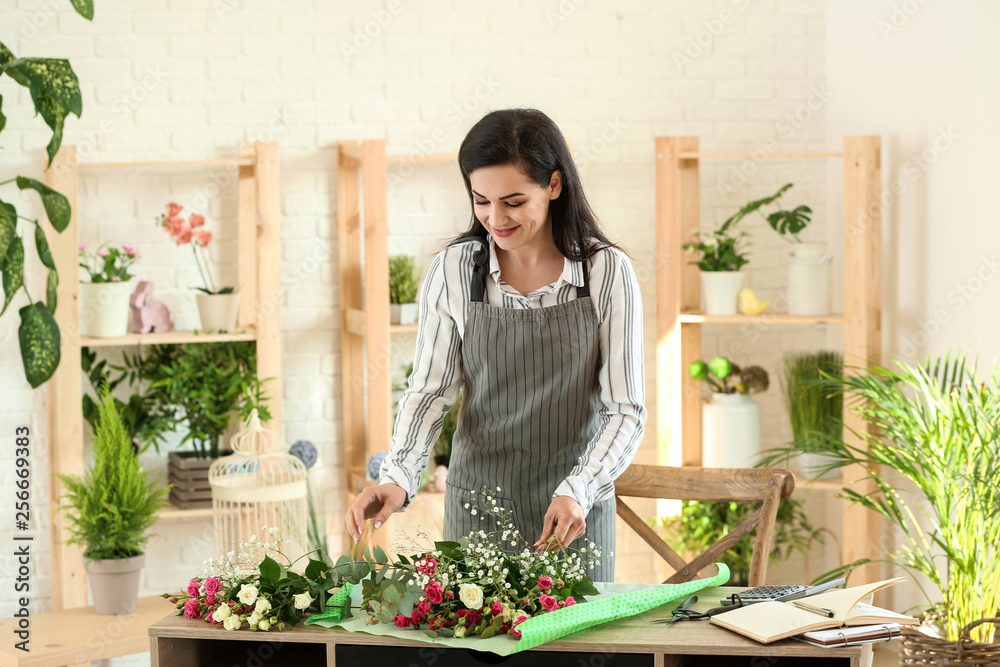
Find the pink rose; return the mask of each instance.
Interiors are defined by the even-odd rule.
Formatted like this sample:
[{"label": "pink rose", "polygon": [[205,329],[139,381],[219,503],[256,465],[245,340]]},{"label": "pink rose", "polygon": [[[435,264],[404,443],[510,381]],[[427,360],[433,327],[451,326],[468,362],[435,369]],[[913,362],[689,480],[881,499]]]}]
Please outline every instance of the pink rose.
[{"label": "pink rose", "polygon": [[570,596],[566,598],[565,602],[565,606],[571,606],[575,604],[577,604],[576,603],[575,599],[571,596]]},{"label": "pink rose", "polygon": [[543,594],[539,597],[539,601],[545,611],[552,611],[558,609],[558,603],[556,598],[547,594]]},{"label": "pink rose", "polygon": [[468,609],[459,609],[457,613],[458,618],[466,617],[466,626],[471,626],[477,624],[480,620],[480,616],[476,611]]},{"label": "pink rose", "polygon": [[166,209],[169,217],[174,217],[178,215],[183,208],[182,206],[176,203],[172,202],[166,205]]},{"label": "pink rose", "polygon": [[503,610],[502,604],[498,599],[492,603],[491,608],[492,615],[495,617],[501,614]]},{"label": "pink rose", "polygon": [[402,614],[398,614],[394,619],[394,622],[397,627],[404,629],[408,627],[411,623],[410,618]]},{"label": "pink rose", "polygon": [[221,590],[222,586],[221,582],[217,578],[213,577],[207,577],[204,583],[204,587],[206,594],[213,595],[217,593]]},{"label": "pink rose", "polygon": [[195,598],[188,598],[184,605],[184,615],[190,618],[199,618],[200,614],[199,613],[200,601]]},{"label": "pink rose", "polygon": [[539,578],[537,583],[539,588],[542,590],[546,590],[552,587],[553,581],[549,576],[543,576]]},{"label": "pink rose", "polygon": [[192,228],[198,228],[203,226],[205,220],[203,216],[199,214],[195,213],[191,213],[188,220]]},{"label": "pink rose", "polygon": [[426,601],[420,601],[415,605],[411,614],[411,622],[415,625],[419,623],[430,611],[430,604]]},{"label": "pink rose", "polygon": [[122,244],[122,249],[129,255],[133,257],[136,255],[134,246],[127,244]]},{"label": "pink rose", "polygon": [[216,600],[214,595],[208,595],[205,599],[204,601],[206,605],[210,606],[214,606],[216,604]]},{"label": "pink rose", "polygon": [[79,252],[83,252],[85,251],[87,247],[86,244],[82,244],[78,246],[78,250]]},{"label": "pink rose", "polygon": [[443,589],[439,582],[433,581],[424,587],[423,592],[428,601],[434,604],[440,604],[443,599]]},{"label": "pink rose", "polygon": [[99,257],[103,258],[108,257],[109,253],[106,249],[102,249],[98,251],[97,251],[96,255]]},{"label": "pink rose", "polygon": [[454,598],[454,594],[452,591],[448,591],[445,593],[445,597],[449,599],[453,599]]},{"label": "pink rose", "polygon": [[511,626],[510,634],[516,638],[521,639],[521,632],[515,628],[529,618],[526,616],[520,616],[515,620]]},{"label": "pink rose", "polygon": [[190,597],[198,597],[199,595],[200,584],[196,579],[192,579],[189,583],[187,587],[187,592]]},{"label": "pink rose", "polygon": [[421,574],[427,576],[431,576],[435,573],[437,566],[437,561],[433,558],[427,558],[419,560],[415,570]]}]

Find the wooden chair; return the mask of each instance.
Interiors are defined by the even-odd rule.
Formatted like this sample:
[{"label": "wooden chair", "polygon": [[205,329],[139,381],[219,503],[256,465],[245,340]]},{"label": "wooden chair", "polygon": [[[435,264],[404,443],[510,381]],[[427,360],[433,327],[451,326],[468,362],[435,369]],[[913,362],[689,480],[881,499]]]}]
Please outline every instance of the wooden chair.
[{"label": "wooden chair", "polygon": [[[650,466],[633,464],[615,482],[618,515],[650,545],[676,572],[663,583],[681,583],[696,578],[699,572],[756,528],[749,582],[750,587],[763,585],[773,538],[777,510],[780,502],[791,495],[795,486],[793,472],[777,468],[752,468],[744,469]],[[622,496],[709,502],[734,502],[761,503],[760,507],[702,554],[688,562],[675,551],[642,519],[622,500]]]}]

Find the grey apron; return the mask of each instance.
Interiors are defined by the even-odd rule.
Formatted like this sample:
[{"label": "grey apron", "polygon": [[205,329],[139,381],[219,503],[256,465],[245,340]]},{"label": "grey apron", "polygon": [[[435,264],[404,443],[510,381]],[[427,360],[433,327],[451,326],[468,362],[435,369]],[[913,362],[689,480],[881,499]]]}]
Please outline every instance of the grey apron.
[{"label": "grey apron", "polygon": [[[469,511],[477,505],[473,496],[489,489],[499,505],[512,511],[512,521],[530,547],[541,536],[545,515],[557,486],[572,472],[598,429],[601,406],[598,375],[600,360],[597,314],[589,291],[589,275],[584,261],[584,287],[578,287],[576,300],[536,309],[513,309],[490,306],[483,302],[488,271],[488,249],[482,239],[483,246],[474,254],[475,265],[466,312],[462,357],[464,368],[463,396],[449,466],[445,499],[444,538],[453,541],[475,530],[490,530],[489,520]],[[614,497],[595,503],[586,518],[586,537],[596,543],[604,554],[614,551],[616,535],[615,502]],[[587,572],[594,581],[614,582],[614,560],[605,556],[600,565]],[[571,544],[575,549],[584,546],[582,537]]]}]

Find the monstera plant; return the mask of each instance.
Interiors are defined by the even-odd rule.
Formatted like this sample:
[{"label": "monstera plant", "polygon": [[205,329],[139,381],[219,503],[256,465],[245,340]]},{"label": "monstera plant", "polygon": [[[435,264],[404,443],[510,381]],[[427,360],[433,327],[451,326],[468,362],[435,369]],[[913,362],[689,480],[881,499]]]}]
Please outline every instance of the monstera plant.
[{"label": "monstera plant", "polygon": [[[19,215],[14,205],[4,201],[0,191],[0,262],[4,299],[0,316],[4,315],[19,291],[24,291],[29,304],[19,309],[20,323],[18,334],[22,360],[27,380],[34,389],[47,381],[58,366],[60,358],[60,332],[53,315],[56,308],[58,276],[44,230],[38,220]],[[7,75],[17,83],[29,89],[36,115],[40,115],[53,132],[47,148],[49,167],[61,144],[65,119],[71,112],[79,118],[82,112],[82,98],[77,77],[66,59],[19,57],[0,41],[0,76]],[[68,199],[38,180],[19,175],[0,182],[0,186],[16,183],[19,189],[37,191],[49,221],[56,232],[62,232],[69,224],[71,213]],[[35,301],[25,281],[25,253],[23,235],[33,234],[38,257],[48,270],[45,301]],[[93,0],[71,0],[74,10],[90,21],[93,16]],[[0,133],[7,122],[0,95]],[[19,219],[29,224],[18,228]]]}]

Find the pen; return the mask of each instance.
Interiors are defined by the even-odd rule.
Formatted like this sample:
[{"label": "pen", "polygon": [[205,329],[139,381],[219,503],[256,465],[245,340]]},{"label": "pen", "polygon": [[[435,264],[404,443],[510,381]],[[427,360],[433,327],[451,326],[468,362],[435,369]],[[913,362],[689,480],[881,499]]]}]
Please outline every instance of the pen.
[{"label": "pen", "polygon": [[829,618],[833,618],[835,614],[832,610],[825,608],[812,606],[798,601],[792,601],[791,604],[808,611],[825,616]]}]

